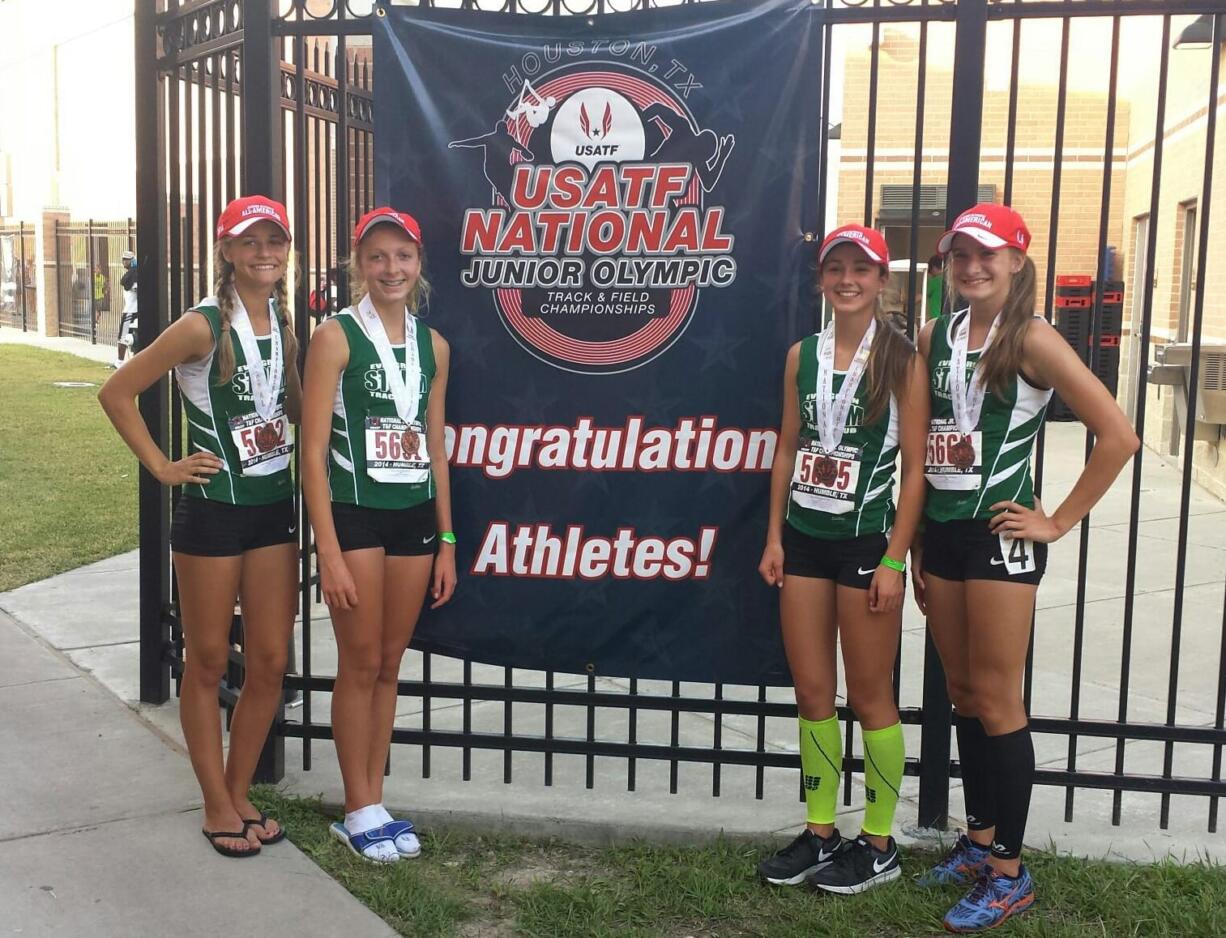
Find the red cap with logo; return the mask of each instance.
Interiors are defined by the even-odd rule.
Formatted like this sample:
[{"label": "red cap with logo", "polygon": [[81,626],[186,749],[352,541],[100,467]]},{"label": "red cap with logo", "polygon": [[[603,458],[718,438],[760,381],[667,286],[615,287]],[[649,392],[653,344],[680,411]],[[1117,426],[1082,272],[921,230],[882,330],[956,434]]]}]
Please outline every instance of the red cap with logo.
[{"label": "red cap with logo", "polygon": [[216,238],[221,239],[237,236],[258,222],[267,221],[277,225],[285,233],[286,237],[292,239],[286,207],[281,203],[261,195],[255,195],[235,199],[227,205],[218,220],[216,228]]},{"label": "red cap with logo", "polygon": [[948,231],[943,234],[938,244],[938,251],[942,254],[948,253],[957,234],[964,234],[973,238],[981,244],[991,249],[1011,247],[1026,253],[1031,240],[1031,235],[1021,215],[1008,206],[992,203],[980,203],[961,213]]},{"label": "red cap with logo", "polygon": [[889,251],[884,235],[877,230],[856,224],[849,224],[838,228],[827,235],[820,247],[818,261],[820,265],[832,249],[841,243],[850,243],[858,246],[873,263],[889,265]]},{"label": "red cap with logo", "polygon": [[354,236],[354,243],[358,242],[376,225],[383,223],[394,224],[420,245],[423,243],[419,224],[413,216],[385,206],[376,208],[362,216],[355,227]]}]

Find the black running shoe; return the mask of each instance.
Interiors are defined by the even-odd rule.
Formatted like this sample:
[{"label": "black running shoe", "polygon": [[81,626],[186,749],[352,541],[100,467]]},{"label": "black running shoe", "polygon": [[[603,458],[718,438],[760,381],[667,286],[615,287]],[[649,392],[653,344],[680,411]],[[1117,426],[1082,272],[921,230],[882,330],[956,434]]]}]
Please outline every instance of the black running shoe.
[{"label": "black running shoe", "polygon": [[848,895],[857,894],[901,877],[901,869],[897,846],[892,837],[886,850],[878,850],[861,835],[841,849],[830,863],[807,877],[806,881],[811,887],[833,893]]},{"label": "black running shoe", "polygon": [[845,843],[836,828],[829,838],[822,838],[806,827],[791,843],[770,857],[760,862],[758,866],[759,875],[767,882],[776,885],[798,885],[809,875],[827,866]]}]

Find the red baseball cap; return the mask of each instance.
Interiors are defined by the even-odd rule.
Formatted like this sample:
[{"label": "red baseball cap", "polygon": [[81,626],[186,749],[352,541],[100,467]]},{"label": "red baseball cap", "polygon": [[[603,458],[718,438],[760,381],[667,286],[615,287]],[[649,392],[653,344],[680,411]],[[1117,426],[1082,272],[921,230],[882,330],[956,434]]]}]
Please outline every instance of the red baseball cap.
[{"label": "red baseball cap", "polygon": [[420,245],[423,243],[419,224],[411,215],[396,210],[390,207],[385,206],[376,208],[362,216],[355,227],[354,236],[355,245],[377,224],[388,223],[396,225]]},{"label": "red baseball cap", "polygon": [[992,203],[980,203],[961,213],[948,231],[943,234],[938,244],[938,251],[942,254],[948,253],[956,234],[965,234],[991,249],[1013,247],[1025,253],[1028,249],[1031,239],[1031,235],[1021,215],[1008,206]]},{"label": "red baseball cap", "polygon": [[271,222],[281,228],[287,237],[292,239],[286,207],[282,203],[260,195],[255,195],[235,199],[226,206],[218,220],[216,228],[216,237],[219,239],[237,236],[256,223],[263,221]]},{"label": "red baseball cap", "polygon": [[834,247],[842,243],[850,243],[857,246],[875,263],[889,265],[889,251],[884,235],[877,230],[856,224],[850,224],[839,227],[827,235],[820,247],[818,261],[820,265]]}]

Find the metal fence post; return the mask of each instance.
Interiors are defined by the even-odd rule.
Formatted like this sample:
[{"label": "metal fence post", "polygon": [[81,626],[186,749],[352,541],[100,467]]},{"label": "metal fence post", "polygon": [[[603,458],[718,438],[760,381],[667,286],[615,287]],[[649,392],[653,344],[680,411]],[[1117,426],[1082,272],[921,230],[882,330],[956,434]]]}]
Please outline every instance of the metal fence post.
[{"label": "metal fence post", "polygon": [[88,300],[87,307],[89,315],[90,339],[92,344],[97,344],[97,317],[99,312],[96,306],[96,271],[94,245],[93,222],[91,217],[87,222],[87,264],[86,285]]},{"label": "metal fence post", "polygon": [[[166,269],[165,170],[162,154],[162,92],[158,69],[157,0],[135,0],[135,38],[136,165],[138,288],[144,300],[144,314],[137,320],[140,346],[149,347],[166,324],[168,312],[165,300]],[[165,653],[169,632],[167,617],[170,592],[169,563],[168,492],[143,466],[139,472],[140,594],[140,701],[161,704],[170,698],[170,670]],[[161,450],[166,451],[168,424],[168,383],[164,377],[139,396],[139,407],[148,429]]]},{"label": "metal fence post", "polygon": [[[983,83],[988,13],[986,0],[960,0],[957,8],[950,139],[950,155],[947,184],[947,224],[951,224],[958,214],[977,202],[983,107]],[[948,823],[951,714],[943,667],[929,634],[925,644],[920,769],[919,822],[921,826],[945,829]]]},{"label": "metal fence post", "polygon": [[[242,49],[242,191],[247,194],[262,194],[281,201],[284,197],[280,170],[283,165],[283,127],[281,111],[281,40],[273,34],[273,21],[278,18],[278,7],[274,0],[243,0],[244,35]],[[284,737],[282,731],[284,716],[283,694],[254,774],[257,782],[278,782],[284,775]]]},{"label": "metal fence post", "polygon": [[28,327],[27,308],[27,296],[29,276],[27,265],[25,242],[24,221],[19,223],[18,233],[20,274],[18,278],[20,297],[22,324],[22,331],[26,332]]}]

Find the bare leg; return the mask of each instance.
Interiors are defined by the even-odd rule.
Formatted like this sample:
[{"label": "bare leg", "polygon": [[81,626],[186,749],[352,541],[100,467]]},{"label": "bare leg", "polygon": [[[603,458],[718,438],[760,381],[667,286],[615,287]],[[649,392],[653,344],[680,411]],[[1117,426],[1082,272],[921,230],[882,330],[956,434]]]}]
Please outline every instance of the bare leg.
[{"label": "bare leg", "polygon": [[[946,674],[947,690],[951,701],[959,716],[974,718],[979,716],[972,684],[966,606],[965,584],[960,581],[951,581],[925,573],[924,578],[928,610],[927,624]],[[981,846],[990,847],[995,831],[993,827],[967,831],[969,839]]]},{"label": "bare leg", "polygon": [[384,574],[384,553],[381,547],[344,552],[344,559],[354,580],[359,601],[356,609],[331,611],[338,650],[338,670],[332,698],[332,726],[345,792],[345,809],[348,813],[377,802],[378,798],[369,783],[369,766],[372,732],[370,717],[375,684],[379,673],[382,641]]},{"label": "bare leg", "polygon": [[[780,601],[782,635],[786,656],[792,676],[800,716],[807,720],[822,721],[834,715],[837,678],[836,662],[835,583],[831,580],[789,575],[784,578]],[[833,834],[834,824],[809,824],[808,828],[825,839]]]},{"label": "bare leg", "polygon": [[[180,699],[180,719],[193,769],[200,785],[204,803],[204,830],[209,831],[241,831],[244,824],[231,798],[224,774],[218,695],[218,686],[228,663],[229,634],[242,566],[242,557],[206,557],[175,553],[173,559],[178,578],[180,610],[186,648]],[[221,838],[217,845],[233,849],[246,849],[259,845],[254,832],[249,832],[247,838]]]},{"label": "bare leg", "polygon": [[[837,589],[839,632],[845,671],[849,704],[865,730],[885,729],[899,722],[899,716],[893,693],[893,673],[901,627],[901,610],[890,612],[873,612],[868,608],[868,591],[840,585]],[[861,833],[880,850],[888,849],[889,841],[887,837]]]},{"label": "bare leg", "polygon": [[371,700],[368,784],[374,802],[382,802],[384,771],[389,752],[397,702],[397,685],[402,657],[412,637],[429,583],[433,565],[433,555],[406,557],[387,557],[384,562],[383,626],[381,636],[380,665]]},{"label": "bare leg", "polygon": [[[1028,721],[1023,698],[1023,681],[1026,655],[1030,638],[1032,614],[1037,585],[979,580],[967,580],[966,587],[968,630],[968,647],[972,682],[979,718],[989,736],[1001,736],[1024,728]],[[993,867],[1011,876],[1017,876],[1020,866],[1020,858],[1002,859],[994,855],[989,860]]]},{"label": "bare leg", "polygon": [[[244,818],[258,818],[260,813],[248,800],[251,779],[279,703],[295,613],[297,584],[297,544],[288,543],[249,551],[243,555],[240,596],[244,625],[244,651],[246,671],[242,691],[231,722],[226,778],[232,803]],[[280,825],[270,819],[268,827],[256,831],[266,837],[274,837]]]}]

